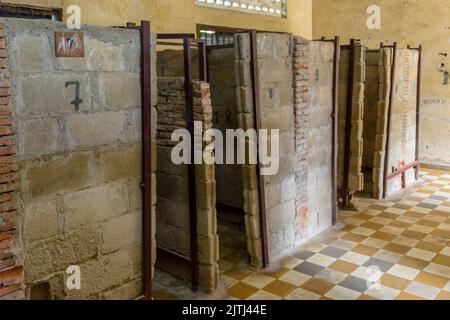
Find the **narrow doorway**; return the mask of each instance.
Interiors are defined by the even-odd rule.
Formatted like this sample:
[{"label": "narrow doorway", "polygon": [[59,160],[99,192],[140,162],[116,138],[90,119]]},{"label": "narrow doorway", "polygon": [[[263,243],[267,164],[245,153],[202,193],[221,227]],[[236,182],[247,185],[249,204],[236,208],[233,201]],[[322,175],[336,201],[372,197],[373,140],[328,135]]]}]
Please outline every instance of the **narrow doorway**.
[{"label": "narrow doorway", "polygon": [[[220,272],[225,273],[234,270],[241,266],[246,266],[249,261],[249,254],[247,248],[247,240],[245,224],[242,165],[225,163],[215,165],[216,187],[216,200],[217,224],[219,239],[219,247],[220,257],[219,262]],[[234,44],[229,44],[212,45],[208,46],[208,71],[213,109],[213,126],[222,132],[223,137],[226,137],[226,130],[235,130],[239,128],[235,79],[235,53]],[[226,37],[228,42],[233,41],[233,35]],[[224,145],[224,155],[230,152]],[[233,151],[236,156],[236,147],[236,143]]]}]

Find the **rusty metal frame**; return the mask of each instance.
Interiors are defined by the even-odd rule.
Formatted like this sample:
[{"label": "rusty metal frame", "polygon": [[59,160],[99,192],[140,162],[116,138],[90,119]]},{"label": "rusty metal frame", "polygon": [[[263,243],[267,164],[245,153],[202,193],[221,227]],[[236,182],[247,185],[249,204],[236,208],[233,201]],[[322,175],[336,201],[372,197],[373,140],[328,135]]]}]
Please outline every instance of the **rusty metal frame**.
[{"label": "rusty metal frame", "polygon": [[195,38],[195,34],[191,33],[158,33],[157,35],[157,39],[160,40],[172,40],[189,39],[193,39]]},{"label": "rusty metal frame", "polygon": [[419,163],[420,162],[416,161],[412,163],[404,166],[400,169],[392,173],[388,174],[388,181],[396,177],[401,175],[402,176],[402,180],[405,179],[405,172],[412,168],[417,169],[419,165]]},{"label": "rusty metal frame", "polygon": [[[406,187],[406,172],[411,169],[415,169],[415,179],[418,180],[419,178],[420,166],[419,152],[420,146],[420,105],[421,79],[422,57],[422,47],[420,44],[419,48],[411,48],[408,44],[408,49],[413,50],[417,50],[419,53],[417,84],[416,107],[416,149],[415,162],[404,166],[398,170],[392,173],[385,172],[386,176],[386,184],[384,187],[384,199],[387,195],[387,182],[396,177],[401,175],[402,179],[402,188],[405,189]],[[388,128],[386,156],[388,157],[389,146],[388,141],[389,143],[391,120],[392,106],[390,101],[389,113],[388,122]],[[396,65],[396,52],[398,47],[396,43],[392,46],[384,46],[381,43],[381,47],[394,47],[394,56],[393,69]],[[393,91],[392,91],[395,86],[394,80],[391,79],[391,96],[393,99]],[[392,76],[395,80],[395,70],[393,70],[394,75]]]},{"label": "rusty metal frame", "polygon": [[[259,69],[258,60],[257,31],[254,29],[248,32],[250,41],[251,72],[253,105],[254,109],[254,118],[255,128],[258,133],[261,128],[261,122],[260,97]],[[257,168],[259,199],[260,220],[260,224],[262,239],[262,247],[263,267],[267,267],[270,263],[268,250],[267,223],[267,215],[265,189],[265,180],[261,173],[259,147],[259,137],[257,140],[257,155],[258,161]]]},{"label": "rusty metal frame", "polygon": [[416,106],[416,159],[417,163],[415,177],[417,181],[419,179],[420,171],[420,125],[421,97],[421,91],[422,69],[422,61],[423,55],[422,57],[423,51],[421,44],[417,49],[413,49],[418,51],[419,55],[418,66],[417,91],[416,100],[417,105]]},{"label": "rusty metal frame", "polygon": [[338,192],[337,188],[338,160],[338,123],[339,101],[339,77],[340,55],[340,37],[336,36],[334,40],[335,51],[334,54],[333,77],[333,101],[332,122],[332,184],[333,188],[332,193],[332,224],[336,225],[338,221]]},{"label": "rusty metal frame", "polygon": [[384,176],[383,187],[383,198],[387,198],[387,192],[389,177],[389,164],[390,138],[391,130],[392,112],[395,90],[396,67],[397,61],[397,53],[398,47],[396,41],[393,46],[386,46],[381,43],[381,48],[392,47],[393,49],[392,68],[391,73],[391,77],[390,92],[387,119],[386,145],[385,150]]},{"label": "rusty metal frame", "polygon": [[343,185],[341,189],[341,193],[343,208],[348,208],[348,204],[350,200],[351,193],[349,187],[350,159],[351,140],[353,104],[353,97],[354,73],[356,50],[356,40],[351,38],[349,48],[349,62],[347,92],[346,120],[345,131],[344,159],[343,180]]},{"label": "rusty metal frame", "polygon": [[[184,73],[185,107],[187,128],[191,135],[191,145],[194,146],[194,105],[192,55],[192,46],[197,45],[199,52],[199,71],[200,81],[206,81],[207,77],[206,60],[206,46],[204,41],[195,39],[195,34],[158,34],[156,39],[163,40],[183,40],[183,43],[168,43],[164,42],[159,44],[179,46],[183,46],[184,58]],[[190,236],[190,259],[184,259],[178,255],[168,250],[162,248],[158,248],[158,252],[174,259],[174,261],[183,262],[190,265],[191,269],[191,276],[192,290],[196,292],[199,288],[199,264],[197,220],[197,204],[196,181],[196,167],[194,163],[195,150],[191,147],[191,161],[193,163],[188,165],[189,204],[189,214],[190,220],[189,224]]]},{"label": "rusty metal frame", "polygon": [[152,146],[151,148],[152,140],[151,124],[152,122],[152,103],[151,99],[152,95],[151,88],[152,88],[151,69],[151,26],[149,21],[141,21],[141,92],[142,124],[142,174],[143,180],[141,185],[142,189],[143,221],[143,289],[144,293],[141,299],[148,300],[152,300],[152,220]]}]

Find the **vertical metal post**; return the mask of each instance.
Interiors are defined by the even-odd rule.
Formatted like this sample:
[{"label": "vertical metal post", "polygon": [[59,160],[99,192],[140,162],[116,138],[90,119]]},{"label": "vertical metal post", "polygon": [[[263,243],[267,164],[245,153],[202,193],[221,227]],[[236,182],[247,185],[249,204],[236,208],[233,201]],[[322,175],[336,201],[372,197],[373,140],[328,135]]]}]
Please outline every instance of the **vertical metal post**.
[{"label": "vertical metal post", "polygon": [[143,150],[142,154],[143,160],[142,174],[143,178],[142,184],[143,220],[143,258],[144,256],[143,271],[144,297],[147,301],[152,299],[152,165],[151,161],[152,157],[152,150],[151,146],[152,142],[151,123],[152,123],[151,114],[152,113],[151,90],[152,85],[151,80],[151,41],[150,22],[146,21],[141,21],[141,88],[142,128],[142,134]]},{"label": "vertical metal post", "polygon": [[347,103],[345,131],[345,142],[344,159],[343,182],[342,199],[343,197],[343,207],[347,209],[350,195],[349,184],[350,162],[351,140],[352,121],[353,95],[354,73],[355,62],[356,48],[356,43],[355,39],[351,39],[350,44],[348,78],[347,99]]},{"label": "vertical metal post", "polygon": [[191,45],[191,39],[183,39],[184,53],[184,63],[185,85],[185,90],[186,118],[187,126],[191,136],[191,164],[188,165],[189,202],[190,222],[190,235],[191,273],[192,291],[198,291],[199,287],[198,245],[197,232],[197,208],[196,185],[196,169],[194,161],[195,159],[195,146],[193,108],[193,85],[192,81],[193,77]]},{"label": "vertical metal post", "polygon": [[335,37],[334,43],[335,47],[334,57],[333,76],[333,99],[332,122],[332,184],[333,188],[332,195],[332,224],[336,225],[338,221],[338,211],[337,204],[338,206],[337,185],[338,159],[338,118],[339,98],[338,94],[339,86],[339,76],[340,54],[340,37]]},{"label": "vertical metal post", "polygon": [[[252,92],[254,107],[254,118],[255,128],[258,133],[261,128],[260,109],[260,93],[258,57],[257,40],[257,30],[249,30],[250,40],[251,62]],[[259,145],[260,141],[258,136],[257,151],[258,159],[257,170],[259,194],[260,225],[262,237],[262,243],[263,265],[266,268],[269,264],[268,242],[267,233],[267,218],[265,198],[265,178],[261,175]]]},{"label": "vertical metal post", "polygon": [[390,156],[389,158],[390,145],[390,141],[392,110],[394,101],[395,89],[396,68],[397,56],[397,43],[394,43],[393,48],[392,70],[391,71],[391,81],[390,96],[388,110],[387,126],[386,139],[385,160],[384,169],[383,198],[386,198],[387,194],[388,182],[389,178],[389,164]]},{"label": "vertical metal post", "polygon": [[420,45],[418,49],[419,58],[418,63],[418,69],[417,90],[417,94],[416,98],[417,98],[416,121],[416,159],[417,165],[415,173],[415,177],[417,181],[419,179],[420,169],[420,120],[421,98],[421,84],[422,62],[422,45]]},{"label": "vertical metal post", "polygon": [[206,46],[205,42],[201,41],[198,42],[199,58],[199,75],[200,81],[208,81],[208,76],[207,57]]}]

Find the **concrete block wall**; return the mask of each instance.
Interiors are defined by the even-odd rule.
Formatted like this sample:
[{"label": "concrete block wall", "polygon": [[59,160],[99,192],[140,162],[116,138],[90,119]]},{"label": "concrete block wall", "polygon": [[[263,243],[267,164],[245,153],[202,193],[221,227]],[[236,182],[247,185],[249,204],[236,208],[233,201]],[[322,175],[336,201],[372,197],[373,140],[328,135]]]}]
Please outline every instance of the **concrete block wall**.
[{"label": "concrete block wall", "polygon": [[[67,31],[63,23],[35,20],[5,19],[1,21],[6,26],[7,52],[11,74],[11,105],[14,112],[20,180],[18,202],[26,291],[26,298],[67,299],[134,299],[142,293],[142,261],[141,144],[140,47],[139,31],[131,30],[83,26],[85,46],[85,58],[55,58],[54,31]],[[69,290],[65,285],[67,267],[77,265],[81,270],[81,290]],[[82,102],[78,110],[71,103],[75,98],[75,87],[66,83],[78,80]],[[153,49],[152,63],[155,63],[156,53]],[[154,35],[151,46],[155,47]],[[152,117],[156,121],[156,111]],[[156,94],[156,85],[152,91]]]},{"label": "concrete block wall", "polygon": [[[350,62],[350,49],[347,47],[341,47],[340,73],[339,84],[338,141],[338,186],[342,187],[344,184],[344,164],[345,144],[345,131],[347,126],[351,125],[351,143],[349,153],[350,164],[349,175],[349,187],[350,191],[361,191],[364,187],[364,176],[362,172],[363,154],[363,128],[365,77],[366,70],[365,59],[365,47],[358,44],[356,45],[355,60]],[[353,93],[351,105],[352,107],[352,119],[350,124],[347,123],[346,118],[348,103],[348,88],[350,82],[353,87]],[[349,62],[354,64],[354,79],[349,81]]]},{"label": "concrete block wall", "polygon": [[[275,176],[264,176],[266,199],[269,254],[270,261],[274,262],[294,250],[298,244],[331,226],[332,202],[331,159],[332,125],[331,121],[334,45],[326,42],[312,42],[286,34],[259,33],[257,37],[262,129],[280,129],[280,170]],[[249,36],[241,33],[235,38],[236,46],[236,54],[238,105],[243,128],[254,128],[251,90]],[[253,197],[244,199],[248,219],[257,227],[259,222],[257,180],[252,170],[257,171],[250,166],[244,172],[244,195],[250,187]],[[255,177],[249,182],[245,182],[245,177]],[[259,238],[255,244],[260,245]]]},{"label": "concrete block wall", "polygon": [[308,164],[308,235],[313,236],[330,227],[332,223],[332,192],[333,188],[332,181],[332,120],[331,116],[333,107],[333,78],[334,56],[334,42],[312,41],[309,45],[309,79],[308,79],[310,94],[310,112],[308,118],[309,125],[308,148],[309,159]]},{"label": "concrete block wall", "polygon": [[[178,142],[171,141],[171,137],[174,130],[186,128],[184,78],[170,78],[158,77],[158,120],[157,135],[158,153],[157,179],[158,183],[157,190],[156,242],[158,247],[189,258],[191,253],[190,242],[190,233],[188,169],[187,165],[175,165],[172,160],[171,155],[173,148]],[[196,167],[197,220],[200,287],[203,291],[212,292],[217,288],[219,276],[218,260],[219,256],[219,245],[217,231],[215,166],[203,164]],[[212,110],[209,83],[195,81],[194,86],[194,121],[202,121],[204,132],[212,127]],[[190,276],[190,270],[184,270],[182,266],[157,259],[157,266],[180,277]]]},{"label": "concrete block wall", "polygon": [[[235,48],[214,48],[208,51],[209,79],[211,90],[211,96],[213,108],[213,124],[215,129],[220,129],[224,137],[227,129],[238,129],[237,105],[234,62],[235,58]],[[216,165],[216,183],[217,203],[226,205],[243,210],[244,206],[243,194],[241,165],[223,164],[225,165]],[[226,154],[226,146],[224,146],[224,154]],[[237,148],[235,147],[235,155]]]},{"label": "concrete block wall", "polygon": [[0,137],[0,178],[1,182],[0,195],[0,300],[24,299],[23,271],[23,256],[21,250],[22,246],[20,234],[21,229],[20,225],[17,202],[19,188],[17,152],[13,109],[11,105],[10,85],[11,87],[9,65],[7,51],[6,31],[4,23],[0,21]]},{"label": "concrete block wall", "polygon": [[260,92],[260,112],[262,129],[279,129],[279,145],[280,165],[278,173],[272,176],[265,176],[266,203],[268,228],[268,240],[269,256],[272,262],[292,251],[295,247],[296,227],[297,223],[296,200],[296,182],[295,165],[296,161],[295,146],[295,128],[293,92],[293,36],[288,34],[259,33],[257,37]]},{"label": "concrete block wall", "polygon": [[[392,173],[416,161],[416,110],[418,59],[418,50],[398,49],[397,54],[395,76],[395,86],[393,94],[393,100],[391,118],[390,142],[389,155],[388,173]],[[387,193],[389,195],[401,189],[401,175],[389,181]],[[415,174],[414,169],[406,171],[406,181],[408,187],[415,182]]]},{"label": "concrete block wall", "polygon": [[[158,46],[157,57],[157,73],[158,77],[184,77],[184,50],[179,50],[173,49],[174,47],[162,46]],[[191,49],[192,58],[193,78],[198,80],[199,76],[199,61],[198,52],[197,48],[193,47]]]}]

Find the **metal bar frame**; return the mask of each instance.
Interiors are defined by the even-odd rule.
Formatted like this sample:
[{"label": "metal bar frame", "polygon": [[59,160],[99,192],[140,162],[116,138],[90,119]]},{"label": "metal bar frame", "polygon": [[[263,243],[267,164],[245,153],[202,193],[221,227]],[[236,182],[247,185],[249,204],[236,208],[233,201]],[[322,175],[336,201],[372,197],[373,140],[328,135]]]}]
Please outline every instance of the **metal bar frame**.
[{"label": "metal bar frame", "polygon": [[[419,149],[420,141],[419,142],[420,134],[420,100],[421,84],[422,50],[422,46],[419,46],[419,48],[411,48],[408,44],[408,49],[413,50],[417,50],[419,53],[418,72],[417,85],[416,108],[416,156],[415,154],[416,161],[408,165],[404,166],[398,170],[392,173],[388,173],[387,180],[388,181],[398,176],[402,175],[402,189],[406,188],[406,178],[405,173],[409,170],[415,168],[415,179],[418,180],[420,171]],[[394,49],[397,46],[394,44]]]},{"label": "metal bar frame", "polygon": [[419,162],[417,161],[414,162],[405,166],[394,172],[389,174],[387,178],[388,180],[388,181],[396,177],[401,175],[404,176],[405,172],[412,168],[417,169],[419,166]]},{"label": "metal bar frame", "polygon": [[350,195],[349,184],[350,162],[351,137],[352,123],[353,92],[355,59],[356,53],[356,40],[351,38],[350,43],[348,79],[347,96],[347,103],[346,118],[345,135],[344,158],[343,182],[342,193],[343,207],[347,209]]},{"label": "metal bar frame", "polygon": [[189,39],[193,39],[195,38],[195,34],[187,33],[158,33],[157,35],[157,39],[160,40],[172,40]]},{"label": "metal bar frame", "polygon": [[334,40],[335,50],[334,54],[333,77],[333,108],[331,116],[332,118],[332,187],[333,185],[332,198],[333,203],[332,212],[332,224],[336,225],[338,221],[338,198],[337,191],[338,156],[338,120],[339,98],[338,92],[339,88],[339,77],[340,55],[340,37],[336,36]]},{"label": "metal bar frame", "polygon": [[[206,58],[206,46],[204,41],[196,39],[194,34],[184,33],[175,33],[173,34],[157,34],[157,39],[162,40],[183,40],[183,43],[163,42],[157,42],[157,44],[179,46],[183,47],[184,57],[184,78],[185,82],[184,87],[185,92],[186,118],[187,128],[191,135],[191,145],[194,146],[194,104],[193,81],[192,56],[192,46],[197,45],[199,52],[199,71],[200,81],[206,81],[207,77]],[[190,220],[189,224],[190,236],[190,258],[185,258],[172,252],[160,247],[157,248],[157,252],[173,258],[175,261],[182,262],[191,267],[191,277],[192,289],[195,293],[199,288],[199,269],[198,246],[197,213],[196,175],[196,168],[194,163],[195,153],[194,147],[192,147],[190,156],[192,164],[188,165],[189,204],[189,214]]]},{"label": "metal bar frame", "polygon": [[234,44],[223,44],[219,45],[208,45],[206,46],[208,51],[210,50],[219,49],[234,48]]},{"label": "metal bar frame", "polygon": [[393,49],[393,54],[391,76],[391,81],[389,102],[388,111],[387,123],[386,142],[385,154],[384,173],[383,194],[383,198],[387,198],[387,192],[389,177],[389,163],[390,139],[391,129],[392,111],[394,99],[394,94],[396,73],[397,55],[397,51],[398,47],[396,41],[393,46],[385,46],[381,43],[381,48],[392,47]]},{"label": "metal bar frame", "polygon": [[189,198],[190,250],[191,276],[191,281],[192,289],[194,292],[198,290],[199,286],[198,252],[197,223],[197,211],[196,178],[196,174],[194,162],[194,130],[193,107],[193,84],[192,53],[190,49],[190,42],[188,38],[183,39],[184,63],[184,75],[185,79],[184,83],[185,93],[185,114],[187,127],[191,136],[191,164],[188,165],[188,186]]},{"label": "metal bar frame", "polygon": [[[258,58],[257,31],[254,29],[249,31],[250,45],[251,67],[252,91],[254,114],[254,118],[255,128],[258,133],[261,128],[260,101],[260,92],[259,73]],[[268,249],[267,226],[267,216],[265,190],[265,181],[264,176],[261,175],[260,161],[259,146],[259,136],[257,139],[257,155],[258,159],[257,170],[258,181],[259,199],[260,220],[260,224],[262,239],[262,244],[261,242],[262,250],[263,266],[264,268],[268,266],[270,262]]]},{"label": "metal bar frame", "polygon": [[186,120],[188,129],[191,136],[191,163],[188,167],[189,200],[190,216],[190,251],[191,255],[190,259],[191,263],[191,273],[192,291],[197,292],[199,288],[199,269],[198,246],[197,213],[196,175],[196,166],[194,163],[195,156],[194,129],[194,105],[193,82],[192,57],[191,45],[194,43],[198,44],[199,52],[199,74],[201,82],[206,80],[206,51],[204,42],[190,38],[183,38],[184,57],[185,89]]},{"label": "metal bar frame", "polygon": [[418,68],[417,90],[417,94],[416,99],[417,99],[416,112],[416,158],[417,164],[415,176],[416,180],[420,179],[419,178],[420,172],[420,126],[421,122],[420,122],[421,100],[421,91],[422,69],[422,60],[423,56],[422,45],[420,45],[418,49],[417,49],[419,53]]},{"label": "metal bar frame", "polygon": [[141,185],[142,189],[143,221],[143,256],[144,260],[143,267],[143,289],[144,293],[142,298],[148,300],[152,300],[152,190],[152,140],[151,124],[152,122],[152,103],[151,99],[152,95],[151,89],[152,85],[151,72],[151,26],[149,21],[141,21],[141,88],[142,128],[142,174],[143,180]]},{"label": "metal bar frame", "polygon": [[191,265],[191,262],[189,258],[183,256],[171,251],[161,247],[157,246],[156,248],[158,257],[159,256],[162,256],[161,255],[169,258],[172,260],[177,261],[175,262],[183,264],[188,267],[192,266]]}]

